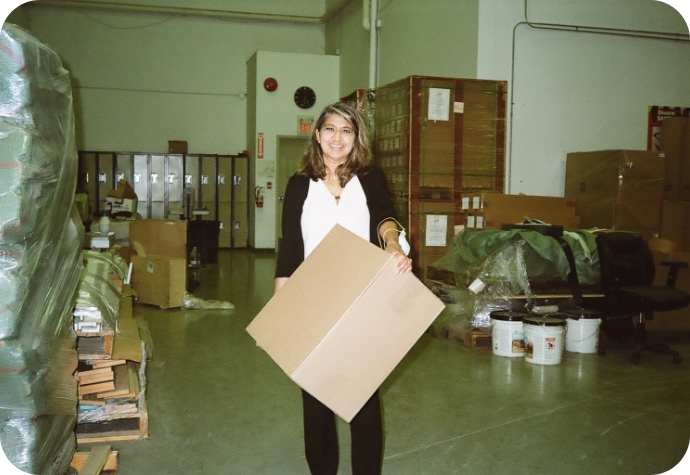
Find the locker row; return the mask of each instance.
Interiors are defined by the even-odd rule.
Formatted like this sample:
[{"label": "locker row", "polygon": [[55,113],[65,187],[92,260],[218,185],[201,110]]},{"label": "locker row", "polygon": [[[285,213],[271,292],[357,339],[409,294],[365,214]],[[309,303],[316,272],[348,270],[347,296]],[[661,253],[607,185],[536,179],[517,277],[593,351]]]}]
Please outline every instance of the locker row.
[{"label": "locker row", "polygon": [[219,247],[245,248],[248,242],[249,170],[249,157],[245,155],[138,153],[120,152],[80,151],[77,192],[87,194],[91,213],[94,218],[107,210],[106,199],[110,190],[117,189],[119,180],[125,180],[132,187],[138,198],[137,212],[142,219],[178,219],[182,217],[218,222],[219,232]]}]

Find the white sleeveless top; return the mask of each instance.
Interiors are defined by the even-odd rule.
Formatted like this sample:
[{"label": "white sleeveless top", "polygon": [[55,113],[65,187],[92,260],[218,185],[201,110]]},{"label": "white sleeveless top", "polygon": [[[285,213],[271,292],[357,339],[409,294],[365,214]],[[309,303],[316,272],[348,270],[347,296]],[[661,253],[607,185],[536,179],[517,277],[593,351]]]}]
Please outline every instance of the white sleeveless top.
[{"label": "white sleeveless top", "polygon": [[335,198],[322,180],[309,180],[309,187],[308,194],[304,203],[301,218],[301,226],[304,243],[304,258],[306,258],[336,224],[340,225],[369,242],[370,236],[370,217],[365,194],[360,182],[356,176],[349,181],[341,192],[339,202]]}]

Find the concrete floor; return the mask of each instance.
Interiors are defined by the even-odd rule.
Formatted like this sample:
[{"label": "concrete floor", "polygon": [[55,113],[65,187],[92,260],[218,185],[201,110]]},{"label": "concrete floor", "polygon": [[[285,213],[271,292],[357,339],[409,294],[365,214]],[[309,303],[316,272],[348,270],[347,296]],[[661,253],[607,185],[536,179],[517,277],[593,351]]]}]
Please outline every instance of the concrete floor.
[{"label": "concrete floor", "polygon": [[[690,438],[690,342],[674,343],[686,359],[681,365],[673,365],[669,356],[645,354],[640,365],[631,365],[628,348],[613,345],[605,356],[564,353],[560,364],[551,366],[528,364],[524,360],[495,356],[488,352],[473,352],[460,345],[425,334],[382,386],[386,439],[384,473],[392,475],[597,474],[653,475],[672,469],[685,456]],[[219,264],[207,266],[199,272],[200,287],[194,292],[197,297],[230,301],[237,307],[233,311],[203,310],[163,310],[136,304],[135,316],[148,321],[156,351],[149,364],[147,397],[150,421],[150,438],[112,444],[120,453],[119,475],[307,474],[301,435],[301,402],[299,390],[254,342],[244,329],[272,295],[275,255],[240,250],[220,252]],[[341,421],[341,474],[350,474],[348,425]]]}]

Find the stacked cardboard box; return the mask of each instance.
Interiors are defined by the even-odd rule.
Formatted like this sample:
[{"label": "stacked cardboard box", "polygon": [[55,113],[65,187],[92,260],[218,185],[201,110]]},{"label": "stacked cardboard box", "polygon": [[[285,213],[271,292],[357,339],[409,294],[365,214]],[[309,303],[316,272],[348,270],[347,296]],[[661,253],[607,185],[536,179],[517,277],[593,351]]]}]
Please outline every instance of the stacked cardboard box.
[{"label": "stacked cardboard box", "polygon": [[377,161],[387,175],[389,186],[399,218],[408,230],[415,273],[426,282],[427,266],[444,255],[455,233],[463,223],[464,217],[458,205],[462,194],[470,192],[503,192],[504,184],[506,97],[507,83],[503,81],[417,76],[411,76],[376,89],[375,128],[374,150]]},{"label": "stacked cardboard box", "polygon": [[666,166],[664,200],[675,200],[690,201],[690,118],[684,117],[666,118],[662,123],[661,132],[660,146],[666,157]]},{"label": "stacked cardboard box", "polygon": [[375,116],[375,101],[376,93],[374,89],[358,89],[339,100],[353,107],[359,111],[365,119],[368,129],[369,137],[373,139],[375,131],[374,132]]},{"label": "stacked cardboard box", "polygon": [[526,219],[537,220],[553,225],[562,226],[566,230],[580,229],[580,219],[576,214],[576,200],[572,198],[525,195],[511,195],[495,193],[472,193],[463,195],[461,203],[462,209],[465,213],[465,227],[469,229],[501,229],[502,224],[523,223]]},{"label": "stacked cardboard box", "polygon": [[614,150],[571,153],[567,154],[565,189],[565,196],[577,198],[576,214],[581,218],[581,228],[606,228],[616,230],[637,232],[648,238],[657,237],[660,229],[660,217],[665,184],[665,157],[663,153],[652,151]]},{"label": "stacked cardboard box", "polygon": [[133,267],[132,286],[137,293],[139,302],[155,305],[165,309],[183,306],[183,299],[186,288],[187,266],[187,221],[181,220],[134,220],[130,226],[130,244],[135,250],[131,257]]}]

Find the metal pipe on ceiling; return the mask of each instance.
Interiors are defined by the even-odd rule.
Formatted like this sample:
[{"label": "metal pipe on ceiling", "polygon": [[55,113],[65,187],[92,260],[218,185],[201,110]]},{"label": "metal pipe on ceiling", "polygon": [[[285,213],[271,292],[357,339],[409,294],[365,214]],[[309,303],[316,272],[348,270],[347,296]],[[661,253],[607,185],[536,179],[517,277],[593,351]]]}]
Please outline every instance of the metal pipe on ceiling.
[{"label": "metal pipe on ceiling", "polygon": [[321,16],[290,15],[234,11],[203,9],[199,8],[140,5],[122,3],[69,0],[38,0],[27,5],[96,10],[151,14],[160,14],[184,16],[194,16],[221,19],[248,21],[312,24],[321,24],[327,21],[351,0],[342,0],[331,7]]}]

